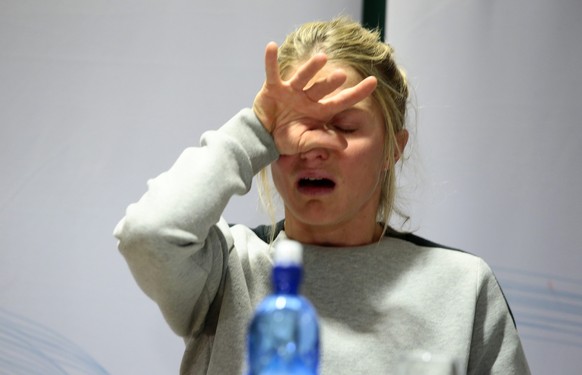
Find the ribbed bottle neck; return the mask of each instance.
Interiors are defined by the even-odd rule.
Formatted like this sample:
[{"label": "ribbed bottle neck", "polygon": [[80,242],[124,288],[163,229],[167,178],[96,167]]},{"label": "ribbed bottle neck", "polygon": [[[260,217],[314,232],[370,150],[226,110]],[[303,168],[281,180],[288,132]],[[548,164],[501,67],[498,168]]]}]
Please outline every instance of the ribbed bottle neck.
[{"label": "ribbed bottle neck", "polygon": [[299,289],[302,278],[302,267],[295,265],[276,266],[273,269],[272,277],[273,281],[273,289],[276,294],[287,294],[296,295],[299,293]]}]

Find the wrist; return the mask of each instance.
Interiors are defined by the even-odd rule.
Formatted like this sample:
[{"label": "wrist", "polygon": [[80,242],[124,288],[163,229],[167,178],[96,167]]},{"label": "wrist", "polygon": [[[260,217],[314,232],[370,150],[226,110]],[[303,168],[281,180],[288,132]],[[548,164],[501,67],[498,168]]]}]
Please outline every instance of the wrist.
[{"label": "wrist", "polygon": [[268,132],[271,133],[272,131],[273,126],[272,125],[272,121],[268,119],[268,117],[258,106],[254,105],[253,106],[253,111],[255,115],[259,121]]}]

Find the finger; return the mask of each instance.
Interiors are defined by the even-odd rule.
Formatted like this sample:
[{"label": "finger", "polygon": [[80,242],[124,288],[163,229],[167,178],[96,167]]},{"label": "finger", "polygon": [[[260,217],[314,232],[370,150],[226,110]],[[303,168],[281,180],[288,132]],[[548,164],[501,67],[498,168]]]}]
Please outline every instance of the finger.
[{"label": "finger", "polygon": [[321,80],[316,82],[311,86],[304,90],[307,96],[312,100],[316,102],[333,92],[338,88],[346,81],[347,75],[342,70],[338,70]]},{"label": "finger", "polygon": [[297,90],[303,90],[311,79],[316,75],[318,71],[322,69],[325,65],[327,61],[327,56],[322,53],[318,53],[310,58],[308,61],[299,67],[293,76],[289,81],[290,85]]},{"label": "finger", "polygon": [[275,42],[271,42],[267,44],[265,51],[265,61],[266,83],[269,84],[276,84],[281,81],[277,59],[278,53],[278,47]]},{"label": "finger", "polygon": [[321,100],[320,103],[325,105],[330,112],[338,112],[346,109],[356,104],[372,94],[377,85],[377,79],[372,76],[366,78],[353,87],[347,88],[328,98]]}]

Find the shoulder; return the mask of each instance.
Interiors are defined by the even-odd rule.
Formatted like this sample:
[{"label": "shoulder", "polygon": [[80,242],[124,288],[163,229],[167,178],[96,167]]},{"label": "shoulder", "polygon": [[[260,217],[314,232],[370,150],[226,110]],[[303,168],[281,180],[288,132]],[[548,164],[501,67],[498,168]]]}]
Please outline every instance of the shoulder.
[{"label": "shoulder", "polygon": [[476,271],[483,267],[489,269],[484,260],[478,256],[467,251],[457,248],[437,243],[423,237],[410,233],[392,232],[388,232],[384,241],[389,249],[391,248],[404,258],[411,258],[410,260],[415,260],[431,266],[437,266],[449,268],[455,266],[461,266],[465,269],[469,267]]},{"label": "shoulder", "polygon": [[491,301],[496,300],[499,308],[508,313],[515,326],[515,320],[504,293],[498,280],[489,264],[481,257],[460,249],[441,245],[421,237],[408,233],[403,234],[399,233],[391,234],[387,237],[394,241],[398,241],[404,253],[410,258],[418,257],[423,260],[418,261],[442,277],[447,277],[456,283],[462,282],[474,285],[476,297],[482,302],[492,305]]},{"label": "shoulder", "polygon": [[429,277],[441,280],[447,280],[452,284],[474,285],[475,292],[479,294],[479,290],[488,285],[495,285],[499,284],[491,268],[482,257],[464,250],[440,244],[419,236],[408,233],[402,234],[389,234],[384,241],[386,249],[391,253],[390,258],[396,259],[401,266],[408,269],[419,277]]},{"label": "shoulder", "polygon": [[412,250],[428,253],[432,253],[439,256],[445,255],[467,259],[472,259],[476,261],[482,260],[477,256],[467,251],[454,247],[437,243],[423,237],[410,233],[404,233],[391,231],[386,234],[386,237],[395,243],[399,243],[399,246]]}]

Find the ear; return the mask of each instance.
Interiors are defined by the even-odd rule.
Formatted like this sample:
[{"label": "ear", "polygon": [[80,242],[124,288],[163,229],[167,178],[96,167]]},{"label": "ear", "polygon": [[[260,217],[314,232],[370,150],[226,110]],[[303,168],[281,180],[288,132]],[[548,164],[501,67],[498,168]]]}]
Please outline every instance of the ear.
[{"label": "ear", "polygon": [[[394,163],[396,163],[400,158],[407,144],[409,137],[409,133],[405,128],[397,133],[396,134],[396,143],[397,147],[394,151]],[[386,171],[390,168],[389,161],[390,160],[386,160],[384,166],[384,170]]]},{"label": "ear", "polygon": [[394,158],[396,163],[399,160],[403,153],[408,141],[409,137],[409,132],[405,129],[401,129],[396,135],[396,143],[398,147],[395,151]]}]

